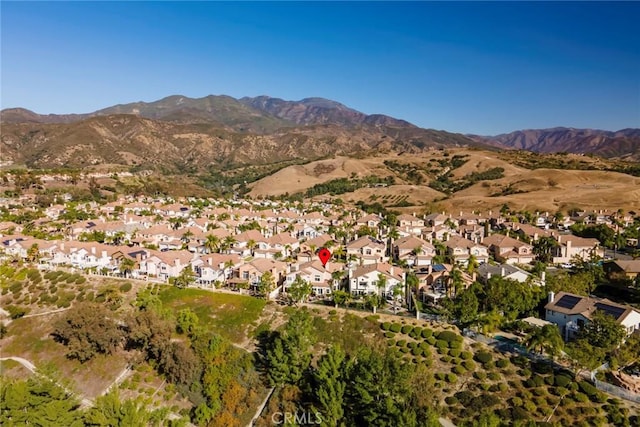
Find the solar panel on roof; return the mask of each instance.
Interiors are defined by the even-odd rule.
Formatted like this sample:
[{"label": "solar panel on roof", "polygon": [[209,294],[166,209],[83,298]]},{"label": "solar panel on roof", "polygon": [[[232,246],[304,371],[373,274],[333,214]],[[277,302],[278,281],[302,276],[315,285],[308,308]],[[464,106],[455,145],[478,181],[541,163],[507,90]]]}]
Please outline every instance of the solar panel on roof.
[{"label": "solar panel on roof", "polygon": [[602,311],[609,315],[613,316],[616,320],[617,319],[626,311],[626,309],[619,307],[609,305],[605,303],[596,303],[595,306],[597,309]]},{"label": "solar panel on roof", "polygon": [[575,307],[576,305],[581,299],[582,298],[570,295],[565,295],[557,301],[555,305],[562,308],[571,309]]},{"label": "solar panel on roof", "polygon": [[441,264],[435,264],[433,267],[433,271],[438,272],[440,272],[446,270],[445,266]]}]

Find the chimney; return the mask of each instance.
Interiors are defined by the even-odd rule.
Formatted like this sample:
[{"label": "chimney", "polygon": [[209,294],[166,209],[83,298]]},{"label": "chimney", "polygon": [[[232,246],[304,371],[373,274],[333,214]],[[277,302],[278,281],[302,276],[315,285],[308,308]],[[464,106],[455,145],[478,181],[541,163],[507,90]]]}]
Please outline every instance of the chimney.
[{"label": "chimney", "polygon": [[492,276],[493,275],[489,272],[487,272],[487,280],[489,280]]},{"label": "chimney", "polygon": [[555,293],[553,292],[549,292],[548,297],[549,302],[548,300],[549,303],[554,302],[555,298]]},{"label": "chimney", "polygon": [[546,281],[546,272],[544,271],[541,272],[541,277],[540,279],[542,284],[544,285]]},{"label": "chimney", "polygon": [[91,248],[91,252],[94,256],[96,254],[96,250],[95,246],[92,246]]},{"label": "chimney", "polygon": [[389,272],[390,270],[390,275],[393,276],[394,274],[394,268],[395,267],[391,266]]},{"label": "chimney", "polygon": [[505,268],[503,267],[501,267],[500,273],[501,277],[504,277],[505,275]]}]

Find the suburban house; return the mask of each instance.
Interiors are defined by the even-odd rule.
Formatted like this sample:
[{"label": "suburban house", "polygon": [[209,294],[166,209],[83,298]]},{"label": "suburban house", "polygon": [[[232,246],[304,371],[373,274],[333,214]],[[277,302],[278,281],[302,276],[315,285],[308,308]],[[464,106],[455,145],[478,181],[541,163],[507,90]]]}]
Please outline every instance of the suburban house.
[{"label": "suburban house", "polygon": [[494,234],[484,239],[483,244],[489,247],[489,252],[496,261],[511,264],[519,263],[520,264],[527,264],[532,262],[536,259],[533,253],[533,246],[531,245],[511,237],[499,234]]},{"label": "suburban house", "polygon": [[379,224],[382,222],[382,218],[378,215],[374,214],[369,214],[361,218],[356,221],[356,227],[365,226],[372,228],[378,228]]},{"label": "suburban house", "polygon": [[283,262],[270,259],[255,259],[252,261],[242,265],[237,269],[239,279],[247,282],[252,286],[257,286],[263,274],[269,271],[271,272],[277,285],[279,285],[287,273],[287,264]]},{"label": "suburban house", "polygon": [[465,265],[467,264],[472,254],[479,263],[484,263],[488,262],[488,248],[484,246],[458,236],[453,236],[443,244],[447,247],[447,254],[453,259],[454,263]]},{"label": "suburban house", "polygon": [[242,260],[240,256],[233,254],[223,254],[215,253],[213,254],[205,255],[191,263],[198,278],[197,283],[204,285],[211,285],[217,282],[224,283],[228,279],[232,277],[233,271],[242,264]]},{"label": "suburban house", "polygon": [[594,238],[584,238],[572,235],[558,235],[557,238],[558,245],[554,250],[552,263],[567,263],[571,261],[573,257],[577,256],[583,260],[588,261],[592,255],[603,257],[604,251],[600,246],[599,241]]},{"label": "suburban house", "polygon": [[[349,270],[349,290],[352,295],[365,295],[374,293],[383,295],[389,298],[393,295],[393,290],[396,285],[400,284],[404,286],[405,280],[405,274],[403,269],[387,263],[374,263],[361,266],[353,270]],[[379,288],[380,275],[384,276],[386,280],[384,288]]]},{"label": "suburban house", "polygon": [[339,289],[339,283],[333,284],[332,273],[341,270],[342,264],[328,262],[325,266],[317,259],[299,265],[294,267],[286,276],[284,284],[285,290],[288,289],[298,276],[307,282],[311,284],[313,294],[322,296],[331,294],[333,290]]},{"label": "suburban house", "polygon": [[436,255],[434,246],[424,240],[411,236],[396,239],[392,244],[393,257],[397,260],[403,260],[407,262],[407,265],[414,266],[425,266],[431,264],[432,259]]},{"label": "suburban house", "polygon": [[385,243],[370,236],[364,236],[347,244],[346,247],[347,256],[355,256],[363,265],[385,262],[389,259],[385,255],[386,247]]},{"label": "suburban house", "polygon": [[486,263],[479,266],[476,272],[479,281],[485,283],[492,277],[500,277],[517,281],[523,283],[529,280],[533,283],[540,285],[544,285],[544,275],[542,280],[538,279],[530,273],[510,264],[494,265]]},{"label": "suburban house", "polygon": [[565,292],[561,292],[556,295],[552,292],[549,295],[549,300],[545,307],[545,319],[557,325],[560,329],[561,333],[565,340],[573,338],[580,328],[589,322],[595,312],[599,310],[614,317],[618,323],[623,325],[628,335],[640,329],[640,312],[631,307],[615,303],[610,300],[583,296],[572,294]]},{"label": "suburban house", "polygon": [[607,273],[609,279],[616,280],[625,280],[623,279],[635,280],[640,274],[640,258],[635,260],[617,260],[603,264],[603,268]]}]

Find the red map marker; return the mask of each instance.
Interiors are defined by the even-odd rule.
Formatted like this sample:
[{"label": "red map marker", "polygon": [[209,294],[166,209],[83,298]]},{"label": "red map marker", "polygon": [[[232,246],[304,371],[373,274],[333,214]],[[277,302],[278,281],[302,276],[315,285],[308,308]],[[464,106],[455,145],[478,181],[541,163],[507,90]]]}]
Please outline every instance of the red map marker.
[{"label": "red map marker", "polygon": [[321,248],[318,253],[318,256],[321,261],[323,265],[325,268],[327,263],[331,257],[331,253],[328,249],[324,248]]}]

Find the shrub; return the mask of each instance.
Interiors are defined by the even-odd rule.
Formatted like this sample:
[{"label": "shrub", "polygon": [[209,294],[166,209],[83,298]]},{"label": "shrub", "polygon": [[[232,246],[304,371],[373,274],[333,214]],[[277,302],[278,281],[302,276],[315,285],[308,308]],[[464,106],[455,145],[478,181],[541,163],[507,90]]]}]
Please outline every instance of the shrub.
[{"label": "shrub", "polygon": [[441,361],[446,363],[450,363],[452,359],[450,356],[446,355],[440,358]]},{"label": "shrub", "polygon": [[78,284],[82,284],[86,283],[86,278],[83,276],[79,276],[75,279],[75,283]]},{"label": "shrub", "polygon": [[402,325],[401,332],[404,334],[408,334],[413,331],[413,326],[409,325],[404,325],[403,327]]},{"label": "shrub", "polygon": [[[390,329],[391,323],[389,322],[384,322],[380,325],[382,330],[387,331]],[[330,311],[334,311],[336,310],[332,310]],[[330,313],[331,315],[331,312]]]},{"label": "shrub", "polygon": [[474,354],[468,351],[462,351],[460,355],[462,359],[467,360],[472,359]]},{"label": "shrub", "polygon": [[480,362],[481,364],[485,364],[491,361],[492,359],[492,354],[486,351],[481,351],[477,353],[476,352],[475,357],[476,361]]},{"label": "shrub", "polygon": [[457,377],[456,375],[452,373],[448,373],[447,375],[446,373],[446,382],[449,383],[453,383],[457,382]]},{"label": "shrub", "polygon": [[423,329],[421,327],[417,326],[415,328],[414,326],[412,333],[416,336],[412,337],[416,339],[421,337]]},{"label": "shrub", "polygon": [[411,349],[411,351],[412,355],[417,356],[422,356],[423,352],[423,350],[419,347],[415,347]]},{"label": "shrub", "polygon": [[499,373],[495,372],[491,372],[488,374],[488,378],[493,381],[497,381],[501,380],[501,376]]},{"label": "shrub", "polygon": [[513,407],[511,413],[511,418],[514,420],[525,420],[530,418],[530,416],[529,412],[524,409],[520,407]]},{"label": "shrub", "polygon": [[445,402],[449,405],[455,405],[458,403],[458,399],[454,396],[449,396],[445,398]]},{"label": "shrub", "polygon": [[448,344],[446,341],[438,339],[435,344],[438,349],[448,349]]},{"label": "shrub", "polygon": [[454,366],[452,370],[455,374],[462,375],[466,373],[467,371],[464,367],[460,366]]},{"label": "shrub", "polygon": [[439,372],[435,373],[435,375],[436,379],[441,381],[445,379],[445,373]]},{"label": "shrub", "polygon": [[469,405],[471,401],[474,397],[474,394],[467,390],[466,390],[455,393],[455,396],[461,404],[465,407]]},{"label": "shrub", "polygon": [[431,336],[426,339],[427,343],[431,345],[435,345],[437,341],[435,337]]},{"label": "shrub", "polygon": [[528,413],[532,414],[536,412],[537,408],[536,404],[533,402],[529,400],[525,400],[523,404],[523,407]]},{"label": "shrub", "polygon": [[486,379],[487,375],[485,372],[480,371],[476,371],[475,373],[474,371],[474,377],[481,381]]},{"label": "shrub", "polygon": [[448,348],[438,348],[438,353],[443,355],[447,355],[449,350]]},{"label": "shrub", "polygon": [[461,350],[462,348],[462,341],[452,341],[448,343],[449,346],[450,347],[448,348]]},{"label": "shrub", "polygon": [[553,385],[555,381],[554,376],[555,375],[551,375],[544,378],[545,383],[549,385]]},{"label": "shrub", "polygon": [[460,356],[461,352],[459,349],[451,349],[449,352],[450,355],[454,357],[456,357]]},{"label": "shrub", "polygon": [[28,308],[11,305],[5,307],[11,319],[17,319],[22,317],[28,313]]},{"label": "shrub", "polygon": [[498,387],[501,392],[506,392],[509,388],[507,384],[505,383],[499,383]]},{"label": "shrub", "polygon": [[423,353],[427,354],[429,351],[429,345],[427,343],[423,342],[419,344],[419,346],[423,351]]},{"label": "shrub", "polygon": [[411,341],[412,342],[408,342],[407,346],[411,349],[413,349],[419,346],[418,345],[416,342]]},{"label": "shrub", "polygon": [[503,368],[507,367],[510,363],[508,359],[504,358],[496,361],[496,366],[499,368]]},{"label": "shrub", "polygon": [[585,393],[587,396],[591,397],[597,394],[598,392],[597,388],[595,387],[591,384],[586,381],[580,381],[578,384],[581,391]]},{"label": "shrub", "polygon": [[392,332],[388,331],[384,333],[384,336],[387,338],[394,338],[395,336],[396,335]]},{"label": "shrub", "polygon": [[511,400],[511,405],[515,407],[521,407],[523,404],[523,402],[521,398],[517,397],[512,397]]},{"label": "shrub", "polygon": [[129,282],[125,282],[127,283],[122,284],[119,288],[121,292],[129,292],[132,288],[132,284]]},{"label": "shrub", "polygon": [[465,360],[462,362],[462,366],[469,371],[473,371],[475,368],[475,363],[471,360]]},{"label": "shrub", "polygon": [[406,340],[402,339],[396,342],[396,345],[400,347],[406,347]]},{"label": "shrub", "polygon": [[530,370],[525,368],[525,369],[520,370],[519,373],[522,377],[530,377],[532,373]]},{"label": "shrub", "polygon": [[395,333],[399,333],[401,330],[401,325],[396,323],[393,323],[389,328],[389,330]]},{"label": "shrub", "polygon": [[561,387],[566,387],[571,383],[572,379],[565,375],[555,375],[557,376],[553,377],[553,382],[556,386]]},{"label": "shrub", "polygon": [[581,403],[585,403],[589,401],[589,397],[585,394],[578,392],[577,392],[573,395],[573,399],[577,402]]},{"label": "shrub", "polygon": [[448,343],[455,341],[462,341],[462,337],[454,332],[450,331],[442,331],[438,333],[437,338],[440,340],[446,341]]},{"label": "shrub", "polygon": [[542,362],[538,362],[531,365],[534,371],[540,374],[551,374],[553,371],[553,366],[549,364]]},{"label": "shrub", "polygon": [[426,338],[425,339],[432,337],[433,333],[433,331],[432,330],[428,328],[423,328],[421,334],[422,338]]},{"label": "shrub", "polygon": [[410,351],[408,347],[401,347],[400,350],[403,353],[408,353]]}]

